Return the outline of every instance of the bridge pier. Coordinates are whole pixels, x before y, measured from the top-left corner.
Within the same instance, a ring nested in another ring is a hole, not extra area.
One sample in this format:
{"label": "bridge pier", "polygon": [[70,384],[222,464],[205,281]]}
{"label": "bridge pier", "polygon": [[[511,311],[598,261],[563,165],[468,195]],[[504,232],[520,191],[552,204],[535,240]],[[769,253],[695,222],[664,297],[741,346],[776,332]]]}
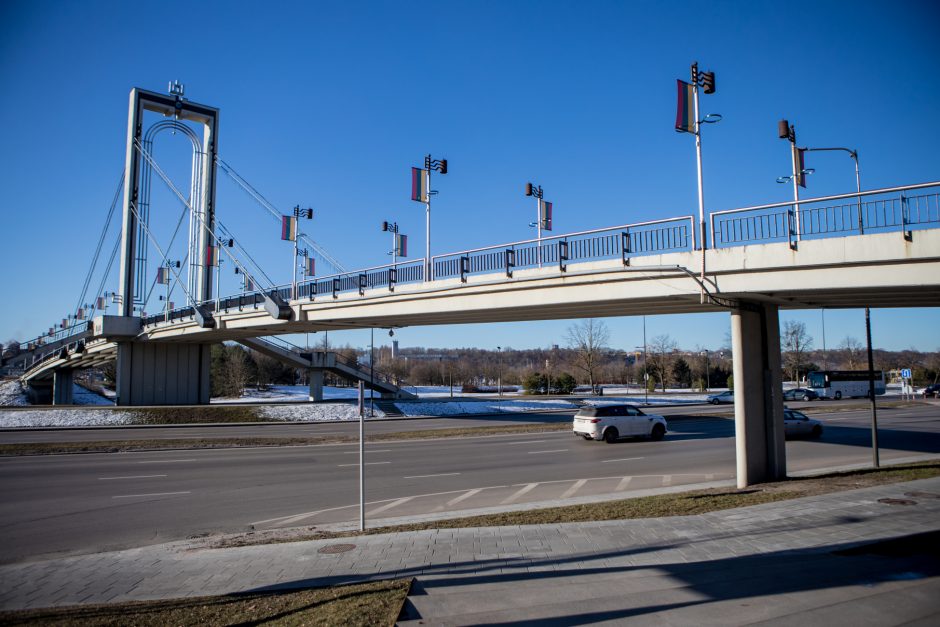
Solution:
{"label": "bridge pier", "polygon": [[731,319],[735,412],[736,471],[738,488],[742,488],[755,483],[786,478],[786,457],[783,419],[782,380],[778,308],[774,305],[742,301],[732,312]]}
{"label": "bridge pier", "polygon": [[208,404],[210,399],[210,344],[139,342],[120,342],[118,346],[117,365],[117,405],[128,406],[153,405],[185,405]]}
{"label": "bridge pier", "polygon": [[316,402],[320,402],[323,400],[324,372],[322,369],[307,369],[307,375],[309,383],[309,400]]}
{"label": "bridge pier", "polygon": [[74,403],[73,394],[74,370],[65,368],[61,368],[56,370],[53,375],[52,390],[52,405],[70,405]]}

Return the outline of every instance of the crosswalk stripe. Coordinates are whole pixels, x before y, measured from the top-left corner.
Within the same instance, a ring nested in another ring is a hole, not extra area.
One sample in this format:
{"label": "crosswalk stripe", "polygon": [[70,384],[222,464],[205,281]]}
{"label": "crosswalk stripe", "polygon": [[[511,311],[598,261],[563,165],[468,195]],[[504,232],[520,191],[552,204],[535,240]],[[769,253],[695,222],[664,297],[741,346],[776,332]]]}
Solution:
{"label": "crosswalk stripe", "polygon": [[573,495],[582,487],[587,483],[587,479],[582,479],[577,481],[560,496],[561,500],[567,498]]}
{"label": "crosswalk stripe", "polygon": [[532,490],[540,484],[536,483],[529,483],[502,501],[501,500],[501,504],[508,504],[514,501],[527,493]]}

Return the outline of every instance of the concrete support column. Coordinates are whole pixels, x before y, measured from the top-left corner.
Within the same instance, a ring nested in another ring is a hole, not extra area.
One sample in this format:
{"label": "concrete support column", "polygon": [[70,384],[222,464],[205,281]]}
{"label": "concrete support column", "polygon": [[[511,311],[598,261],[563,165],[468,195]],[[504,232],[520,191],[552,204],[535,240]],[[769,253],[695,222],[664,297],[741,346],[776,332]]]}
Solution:
{"label": "concrete support column", "polygon": [[160,343],[153,342],[121,342],[118,347],[117,368],[117,404],[124,406],[157,405],[185,405],[208,404],[210,397],[210,346],[206,344]]}
{"label": "concrete support column", "polygon": [[731,320],[735,406],[735,422],[737,486],[742,488],[755,483],[786,478],[786,457],[783,422],[783,410],[778,308],[773,305],[744,302],[732,311]]}
{"label": "concrete support column", "polygon": [[53,373],[52,396],[52,405],[69,405],[73,404],[73,393],[74,371],[70,369],[58,369]]}
{"label": "concrete support column", "polygon": [[307,372],[309,384],[309,400],[316,402],[321,402],[323,399],[324,371],[317,369],[307,369]]}

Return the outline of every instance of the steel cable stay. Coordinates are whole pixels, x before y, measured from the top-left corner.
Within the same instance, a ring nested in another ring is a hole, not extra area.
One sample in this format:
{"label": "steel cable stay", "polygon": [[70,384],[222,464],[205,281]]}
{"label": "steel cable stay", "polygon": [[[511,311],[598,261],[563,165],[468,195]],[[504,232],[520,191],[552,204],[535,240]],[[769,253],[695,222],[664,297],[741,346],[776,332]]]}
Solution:
{"label": "steel cable stay", "polygon": [[[183,220],[187,215],[190,210],[189,207],[184,204],[181,214],[167,248],[170,250],[175,242],[175,240],[179,233]],[[148,290],[146,298],[144,300],[143,307],[146,307],[156,286],[156,277],[154,277]],[[181,266],[186,266],[189,260],[190,253],[188,251],[185,256],[180,260]],[[163,262],[168,262],[168,259],[164,259]]]}
{"label": "steel cable stay", "polygon": [[[253,283],[257,284],[255,276],[248,271],[245,266],[231,250],[227,247],[221,246],[221,241],[217,234],[213,232],[205,222],[204,218],[196,213],[190,204],[148,152],[144,150],[140,144],[139,140],[135,140],[134,147],[157,173],[171,191],[189,208],[191,213],[196,216],[201,225],[206,231],[217,247],[221,250],[225,250],[226,253],[239,270],[247,276]],[[184,290],[191,304],[198,304],[192,298],[188,290]],[[268,279],[271,289],[275,285]],[[180,279],[178,273],[174,272],[178,280]]]}
{"label": "steel cable stay", "polygon": [[264,276],[265,280],[273,286],[275,284],[251,255],[241,244],[238,238],[234,236],[233,232],[220,221],[217,222],[217,223],[221,233],[225,236],[225,238],[233,240],[236,248],[241,251],[262,276]]}
{"label": "steel cable stay", "polygon": [[[266,209],[276,220],[280,220],[284,214],[275,207],[256,189],[240,175],[226,162],[217,156],[216,160],[223,172],[227,175],[260,205]],[[323,260],[333,268],[335,274],[341,274],[349,271],[341,264],[321,246],[307,235],[300,233],[297,237],[313,250]]]}
{"label": "steel cable stay", "polygon": [[115,213],[116,208],[123,188],[125,174],[122,170],[115,194],[101,232],[96,249],[84,281],[81,293],[77,304],[73,311],[76,312],[83,307],[92,278],[99,259],[102,248]]}

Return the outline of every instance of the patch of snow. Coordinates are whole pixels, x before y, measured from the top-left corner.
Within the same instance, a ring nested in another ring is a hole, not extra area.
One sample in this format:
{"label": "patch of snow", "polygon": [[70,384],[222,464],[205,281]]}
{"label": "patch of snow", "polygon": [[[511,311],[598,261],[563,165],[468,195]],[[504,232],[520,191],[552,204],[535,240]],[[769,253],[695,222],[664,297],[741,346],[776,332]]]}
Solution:
{"label": "patch of snow", "polygon": [[[262,391],[255,388],[246,388],[240,397],[218,397],[210,399],[211,404],[250,403],[293,402],[309,402],[309,386],[303,385],[274,385]],[[324,400],[351,399],[356,399],[358,392],[356,388],[324,386]],[[367,389],[366,398],[370,397]]]}
{"label": "patch of snow", "polygon": [[48,409],[42,410],[0,411],[0,427],[8,428],[47,427],[113,426],[135,424],[135,414],[130,411],[98,411],[83,409]]}
{"label": "patch of snow", "polygon": [[0,382],[0,406],[25,406],[29,405],[25,391],[18,379],[8,381]]}
{"label": "patch of snow", "polygon": [[[358,406],[354,403],[324,403],[322,404],[283,405],[264,407],[260,410],[266,418],[272,420],[295,421],[299,422],[310,421],[351,421],[359,419]],[[384,418],[385,414],[380,409],[374,408],[374,418]],[[368,401],[366,407],[366,418],[371,419]]]}
{"label": "patch of snow", "polygon": [[106,406],[110,406],[114,405],[113,400],[110,400],[77,384],[73,384],[73,404],[77,405]]}
{"label": "patch of snow", "polygon": [[579,406],[573,401],[552,399],[552,400],[457,401],[440,403],[428,402],[417,402],[399,401],[394,404],[405,416],[444,416],[462,414],[486,414],[523,412],[537,410],[565,410],[574,409]]}

